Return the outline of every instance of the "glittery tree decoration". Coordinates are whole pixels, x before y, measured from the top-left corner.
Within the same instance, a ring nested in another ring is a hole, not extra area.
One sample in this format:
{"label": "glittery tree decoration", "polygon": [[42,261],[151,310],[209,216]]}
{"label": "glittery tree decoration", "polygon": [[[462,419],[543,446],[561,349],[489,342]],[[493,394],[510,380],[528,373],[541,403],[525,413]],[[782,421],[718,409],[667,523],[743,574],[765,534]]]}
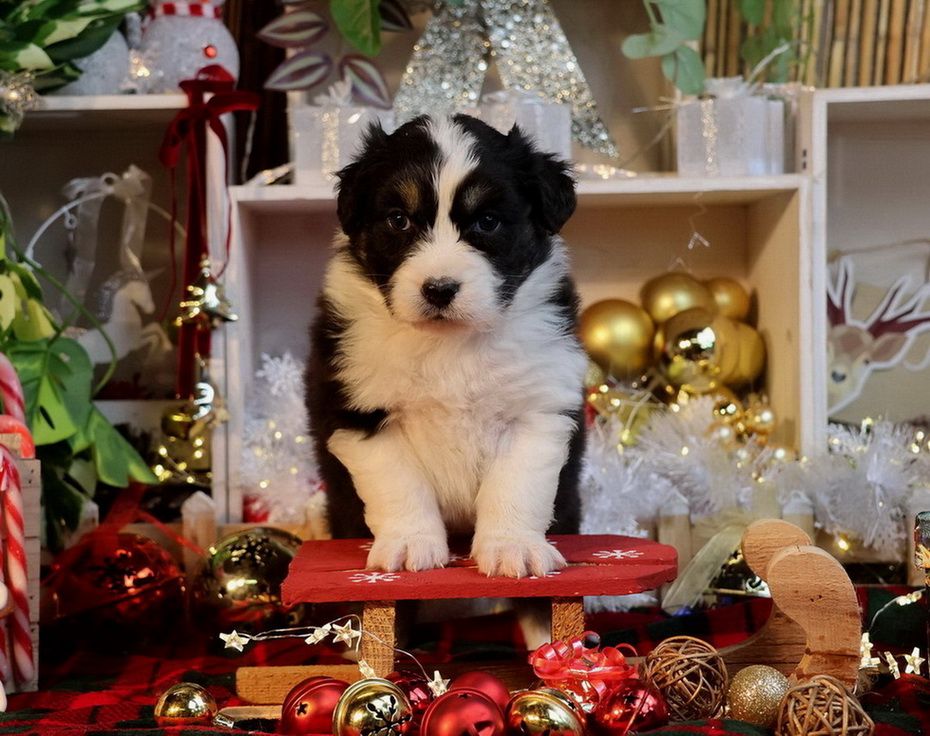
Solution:
{"label": "glittery tree decoration", "polygon": [[571,104],[573,137],[582,144],[612,157],[619,155],[616,146],[598,113],[595,100],[577,60],[558,21],[547,0],[464,0],[460,4],[440,3],[415,47],[395,100],[395,107],[401,120],[424,114],[464,112],[476,107],[490,58],[495,58],[503,85],[507,88],[535,92],[548,102]]}

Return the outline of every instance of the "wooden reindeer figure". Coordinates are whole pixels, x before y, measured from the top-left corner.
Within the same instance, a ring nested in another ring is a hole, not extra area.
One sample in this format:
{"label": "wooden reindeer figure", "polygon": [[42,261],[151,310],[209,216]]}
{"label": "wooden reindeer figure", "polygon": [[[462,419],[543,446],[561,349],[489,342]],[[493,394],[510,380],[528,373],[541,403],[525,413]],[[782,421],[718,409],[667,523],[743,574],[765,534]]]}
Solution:
{"label": "wooden reindeer figure", "polygon": [[921,284],[909,297],[905,297],[911,282],[910,276],[904,275],[887,291],[877,306],[864,321],[852,315],[852,303],[855,289],[854,268],[851,259],[843,257],[840,261],[837,279],[827,285],[829,330],[828,335],[828,406],[831,414],[843,409],[857,399],[872,371],[892,368],[902,363],[917,336],[930,330],[930,311],[922,310],[922,303],[930,297],[930,283]]}

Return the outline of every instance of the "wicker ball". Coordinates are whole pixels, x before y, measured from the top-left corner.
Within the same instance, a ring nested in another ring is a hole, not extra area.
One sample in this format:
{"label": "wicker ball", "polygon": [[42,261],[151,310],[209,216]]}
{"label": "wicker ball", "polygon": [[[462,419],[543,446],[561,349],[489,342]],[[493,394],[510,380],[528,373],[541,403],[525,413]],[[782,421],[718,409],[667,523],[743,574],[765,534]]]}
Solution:
{"label": "wicker ball", "polygon": [[858,701],[840,681],[828,675],[819,675],[790,689],[786,694],[780,706],[776,732],[780,736],[872,736],[876,727]]}
{"label": "wicker ball", "polygon": [[643,666],[643,676],[662,693],[667,703],[671,720],[693,720],[714,717],[722,710],[728,686],[728,676],[725,663],[715,648],[702,640],[686,636],[668,638],[658,645],[645,659]]}

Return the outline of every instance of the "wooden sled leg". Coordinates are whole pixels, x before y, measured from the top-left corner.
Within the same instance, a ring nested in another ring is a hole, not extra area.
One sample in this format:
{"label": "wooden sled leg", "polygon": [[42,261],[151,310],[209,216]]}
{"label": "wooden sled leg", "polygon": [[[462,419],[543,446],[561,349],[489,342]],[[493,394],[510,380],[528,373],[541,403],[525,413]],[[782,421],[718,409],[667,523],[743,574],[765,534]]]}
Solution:
{"label": "wooden sled leg", "polygon": [[363,634],[361,642],[361,658],[371,666],[378,677],[385,677],[394,670],[394,649],[396,645],[396,635],[395,628],[396,620],[395,601],[382,602],[365,602],[362,617],[362,629],[375,636],[367,636]]}

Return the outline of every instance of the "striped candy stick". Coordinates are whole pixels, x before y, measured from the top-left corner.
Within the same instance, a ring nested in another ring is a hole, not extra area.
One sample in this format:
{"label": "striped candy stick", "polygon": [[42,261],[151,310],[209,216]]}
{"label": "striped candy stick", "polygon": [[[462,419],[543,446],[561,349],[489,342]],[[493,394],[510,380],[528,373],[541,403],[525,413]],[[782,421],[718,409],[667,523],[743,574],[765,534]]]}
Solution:
{"label": "striped candy stick", "polygon": [[12,417],[25,425],[25,410],[24,395],[19,378],[12,364],[5,354],[0,353],[0,399],[3,405],[3,413]]}
{"label": "striped candy stick", "polygon": [[15,678],[19,683],[25,683],[33,679],[35,675],[32,638],[30,628],[24,518],[20,475],[14,455],[8,447],[0,445],[0,489],[3,493],[3,514],[6,531],[6,570],[10,595],[13,601],[13,610],[9,617],[12,642],[12,661]]}

